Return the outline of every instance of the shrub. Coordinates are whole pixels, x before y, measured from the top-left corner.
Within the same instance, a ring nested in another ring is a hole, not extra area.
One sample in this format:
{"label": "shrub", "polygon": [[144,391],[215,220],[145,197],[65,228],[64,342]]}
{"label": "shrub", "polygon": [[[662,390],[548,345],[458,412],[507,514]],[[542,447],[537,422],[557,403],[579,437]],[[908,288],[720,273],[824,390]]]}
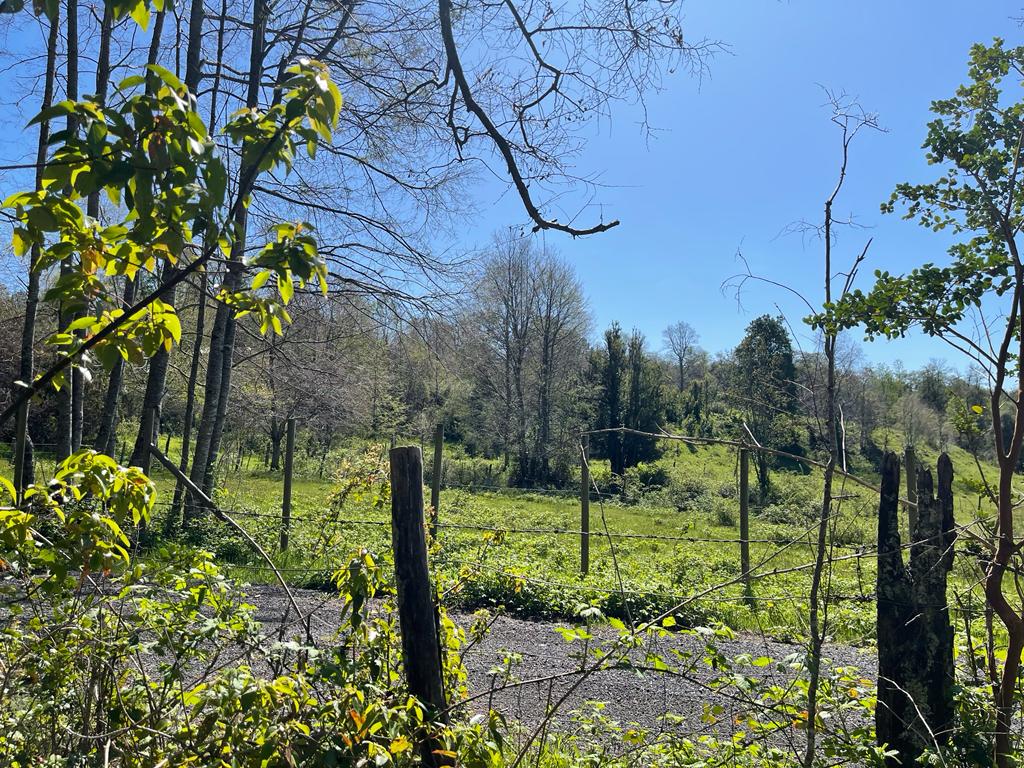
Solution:
{"label": "shrub", "polygon": [[669,501],[678,511],[692,511],[709,508],[711,501],[711,493],[709,484],[702,477],[686,476],[672,482],[668,490]]}
{"label": "shrub", "polygon": [[716,525],[726,527],[735,527],[737,523],[738,510],[736,502],[732,500],[719,497],[715,497],[712,501],[713,520]]}

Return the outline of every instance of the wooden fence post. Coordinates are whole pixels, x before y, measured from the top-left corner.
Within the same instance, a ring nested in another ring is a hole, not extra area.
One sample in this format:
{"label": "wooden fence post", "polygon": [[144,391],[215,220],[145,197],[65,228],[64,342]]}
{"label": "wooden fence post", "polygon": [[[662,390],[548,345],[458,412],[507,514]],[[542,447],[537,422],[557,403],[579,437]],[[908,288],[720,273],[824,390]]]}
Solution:
{"label": "wooden fence post", "polygon": [[589,436],[584,435],[581,440],[581,488],[580,492],[581,510],[581,538],[580,542],[581,564],[581,574],[585,576],[589,573],[589,552],[590,518],[589,504],[590,500],[590,476],[588,459]]}
{"label": "wooden fence post", "polygon": [[295,433],[296,418],[288,418],[286,425],[286,441],[284,471],[284,482],[282,508],[282,516],[279,545],[280,552],[284,552],[288,549],[291,512],[293,472]]}
{"label": "wooden fence post", "polygon": [[749,450],[741,447],[739,458],[739,523],[740,545],[740,565],[744,588],[744,596],[747,603],[750,607],[754,607],[750,571],[749,492]]}
{"label": "wooden fence post", "polygon": [[442,473],[444,430],[443,422],[439,422],[435,427],[434,440],[433,466],[431,490],[431,505],[432,509],[430,527],[431,537],[436,537],[437,533]]}
{"label": "wooden fence post", "polygon": [[[418,446],[392,448],[389,453],[392,512],[392,537],[403,659],[409,692],[427,707],[429,717],[439,717],[445,722],[447,703],[443,683],[440,641],[429,575],[424,520],[422,454]],[[434,751],[438,746],[428,737],[420,744],[424,762],[430,766],[446,764]]]}

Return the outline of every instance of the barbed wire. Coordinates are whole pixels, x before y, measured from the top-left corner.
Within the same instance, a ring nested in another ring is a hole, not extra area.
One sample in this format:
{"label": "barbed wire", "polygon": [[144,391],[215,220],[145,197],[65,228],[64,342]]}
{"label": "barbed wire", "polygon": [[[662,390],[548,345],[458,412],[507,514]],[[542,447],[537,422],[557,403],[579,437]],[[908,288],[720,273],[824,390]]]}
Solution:
{"label": "barbed wire", "polygon": [[[585,535],[595,539],[618,539],[644,541],[663,541],[687,543],[737,545],[746,542],[752,544],[770,545],[795,544],[802,546],[816,546],[813,541],[801,541],[801,537],[786,537],[783,533],[773,537],[749,538],[745,539],[729,537],[705,537],[669,534],[647,534],[609,531],[584,531],[580,529],[556,527],[507,527],[445,521],[436,521],[435,526],[442,529],[464,530],[515,535],[562,535],[580,537]],[[328,525],[390,527],[392,521],[363,518],[318,518],[292,515],[289,519],[293,522],[306,522],[321,526]],[[871,555],[878,552],[877,542],[855,543],[830,542],[827,548]],[[242,509],[229,511],[233,516],[281,521],[281,514]],[[900,544],[900,549],[905,550],[917,545],[930,543],[931,537]],[[956,525],[958,530],[965,531],[980,522],[973,520],[970,524]]]}

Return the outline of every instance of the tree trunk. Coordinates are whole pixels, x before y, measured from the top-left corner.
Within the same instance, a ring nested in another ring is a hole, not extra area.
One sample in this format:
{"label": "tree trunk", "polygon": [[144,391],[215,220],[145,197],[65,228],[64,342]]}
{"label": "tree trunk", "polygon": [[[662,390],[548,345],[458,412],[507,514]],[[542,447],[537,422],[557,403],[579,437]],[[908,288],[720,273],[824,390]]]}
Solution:
{"label": "tree trunk", "polygon": [[161,348],[150,360],[149,371],[142,406],[139,428],[130,461],[131,466],[148,467],[149,446],[160,428],[161,411],[169,359],[169,354],[165,348]]}
{"label": "tree trunk", "polygon": [[276,471],[280,469],[281,448],[281,444],[284,433],[284,422],[279,419],[275,416],[272,416],[270,429],[271,449],[270,471]]}
{"label": "tree trunk", "polygon": [[[203,489],[208,494],[212,493],[221,443],[223,436],[230,395],[233,366],[233,349],[236,330],[236,321],[230,308],[222,304],[226,311],[226,319],[222,341],[220,387],[216,397],[216,402],[205,471],[203,477]],[[241,250],[236,260],[228,266],[229,276],[235,274],[231,290],[235,290],[240,283]],[[240,227],[244,233],[244,220]],[[236,265],[240,269],[233,269]]]}
{"label": "tree trunk", "polygon": [[[42,252],[37,244],[31,248],[25,310],[20,351],[19,380],[27,384],[31,383],[34,377],[35,328],[38,310],[40,277],[36,266]],[[56,16],[51,22],[47,38],[46,69],[43,94],[40,110],[47,110],[53,102],[59,22]],[[41,189],[43,168],[46,159],[50,128],[50,120],[42,120],[40,124],[36,155],[35,190]],[[26,485],[34,482],[34,463],[32,455],[32,443],[28,433],[28,411],[31,404],[30,400],[25,406],[25,420],[26,438],[24,442],[24,455],[20,460],[23,468],[21,482]]]}
{"label": "tree trunk", "polygon": [[943,453],[938,462],[938,493],[936,498],[931,471],[918,469],[915,485],[918,497],[917,525],[910,527],[910,568],[904,565],[898,520],[900,476],[897,456],[890,452],[884,457],[879,515],[879,541],[877,587],[877,622],[879,655],[878,702],[876,710],[876,736],[879,744],[898,751],[898,757],[888,761],[892,766],[913,764],[926,749],[935,749],[947,744],[953,727],[954,707],[953,629],[950,623],[946,594],[948,574],[952,567],[955,536],[952,487],[953,471],[949,458]]}
{"label": "tree trunk", "polygon": [[[80,380],[80,375],[73,366],[58,392],[57,425],[57,438],[56,451],[58,460],[64,459],[75,450],[75,440],[76,428],[80,426],[79,418],[76,418],[76,402],[75,398],[76,382]],[[67,0],[68,16],[66,24],[66,99],[77,102],[79,73],[78,58],[78,0]],[[59,310],[58,325],[61,331],[67,327],[75,317],[62,302]],[[67,118],[67,132],[73,135],[77,130],[77,121],[72,115]],[[62,276],[70,273],[71,265],[62,261],[61,270]]]}
{"label": "tree trunk", "polygon": [[552,395],[554,367],[555,339],[550,331],[545,327],[542,349],[540,372],[540,382],[538,402],[538,432],[535,453],[536,469],[534,475],[541,486],[550,485],[550,452],[552,409]]}
{"label": "tree trunk", "polygon": [[762,506],[767,504],[770,491],[770,461],[768,455],[763,452],[757,452],[755,464],[758,486],[758,496],[759,502]]}
{"label": "tree trunk", "polygon": [[[208,287],[208,273],[203,269],[197,291],[198,297],[197,319],[195,329],[195,338],[191,358],[189,374],[186,390],[186,401],[183,419],[183,427],[181,453],[179,465],[182,475],[187,474],[189,467],[190,444],[195,417],[196,391],[205,325],[206,303],[206,294]],[[175,483],[175,490],[170,513],[168,517],[168,528],[176,527],[181,517],[180,509],[184,496],[184,484],[180,478]]]}
{"label": "tree trunk", "polygon": [[[107,454],[106,445],[114,440],[111,431],[117,424],[118,397],[121,393],[121,382],[124,370],[124,360],[119,356],[116,363],[117,375],[113,368],[103,400],[103,413],[100,417],[100,423],[96,438],[96,450]],[[96,60],[96,88],[95,97],[100,106],[106,105],[106,96],[111,80],[111,37],[114,31],[114,17],[109,6],[103,5],[103,18],[99,25],[99,54]],[[94,219],[99,219],[99,194],[96,190],[86,201],[86,213]],[[125,296],[128,301],[129,287],[125,285]],[[81,431],[77,439],[81,446]]]}
{"label": "tree trunk", "polygon": [[[211,493],[219,449],[224,427],[229,399],[235,330],[235,320],[231,308],[222,302],[217,306],[209,353],[203,413],[197,437],[196,449],[190,478],[207,493]],[[251,46],[246,106],[253,109],[257,106],[265,52],[264,40],[267,17],[266,0],[257,0],[253,7],[253,32]],[[243,265],[242,260],[246,241],[247,207],[242,205],[235,219],[236,238],[231,250],[223,287],[229,292],[237,290],[241,282]],[[246,176],[250,170],[244,163],[239,170],[239,178]]]}
{"label": "tree trunk", "polygon": [[[103,410],[95,444],[95,449],[113,457],[116,446],[116,434],[118,422],[118,408],[124,373],[125,361],[119,356],[110,371],[104,401]],[[134,301],[136,281],[132,279],[126,279],[123,294],[122,306],[130,306]]]}

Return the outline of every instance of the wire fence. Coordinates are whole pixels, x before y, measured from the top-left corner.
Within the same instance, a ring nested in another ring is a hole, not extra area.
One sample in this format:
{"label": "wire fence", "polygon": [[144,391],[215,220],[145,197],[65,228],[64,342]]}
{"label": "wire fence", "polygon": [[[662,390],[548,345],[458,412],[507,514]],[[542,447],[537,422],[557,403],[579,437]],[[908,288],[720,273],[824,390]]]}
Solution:
{"label": "wire fence", "polygon": [[[692,535],[685,532],[658,533],[617,530],[609,524],[606,502],[622,496],[599,488],[590,472],[585,443],[581,443],[583,481],[589,487],[575,491],[562,488],[517,488],[479,483],[435,485],[435,494],[441,490],[523,497],[537,495],[567,500],[578,499],[581,505],[581,520],[589,520],[588,501],[595,501],[600,507],[600,530],[591,530],[588,526],[557,525],[505,524],[481,520],[433,519],[430,524],[443,547],[433,556],[435,566],[510,580],[511,584],[554,588],[568,594],[599,595],[681,602],[694,601],[728,604],[764,605],[770,603],[802,604],[808,598],[803,594],[754,594],[750,585],[784,575],[809,571],[816,566],[815,560],[771,568],[749,568],[749,546],[759,546],[763,564],[771,561],[785,551],[816,551],[817,520],[802,532],[793,525],[770,536],[750,536],[741,524],[739,536]],[[647,584],[623,581],[618,558],[629,552],[617,552],[619,545],[628,543],[706,546],[733,548],[741,555],[736,574],[715,593],[702,592],[689,594],[661,583],[646,589]],[[581,541],[581,579],[565,581],[535,572],[536,564],[496,563],[498,558],[467,560],[452,556],[443,546],[450,535],[476,533],[498,536],[574,539]],[[277,526],[285,531],[292,523],[310,525],[320,543],[332,541],[330,532],[337,529],[366,527],[384,531],[390,530],[391,520],[360,516],[344,516],[341,509],[324,509],[323,513],[296,514],[247,508],[226,511],[241,520],[262,523],[259,533],[265,535],[268,527]],[[844,594],[842,588],[828,588],[828,599],[837,602],[869,602],[875,600],[874,590],[868,590],[862,564],[874,562],[880,554],[877,542],[828,541],[826,559],[830,568],[844,562],[856,566],[856,594]],[[290,579],[321,582],[341,565],[325,551],[306,564],[295,564],[294,559],[282,558],[278,566],[247,563],[227,564],[251,574],[287,574]],[[607,583],[600,583],[600,578],[587,577],[587,554],[591,543],[605,543],[608,560],[603,575]],[[837,517],[851,494],[840,492],[835,495]],[[726,594],[725,587],[744,587],[743,594]],[[903,543],[902,549],[912,549],[925,541]],[[630,506],[631,512],[643,511],[644,507]],[[516,511],[502,510],[505,515],[516,515]],[[378,475],[386,478],[387,472],[382,469]],[[479,503],[487,505],[486,495]],[[466,514],[464,509],[453,514]]]}
{"label": "wire fence", "polygon": [[[650,589],[596,583],[592,580],[568,581],[542,577],[525,571],[525,567],[476,559],[454,557],[441,551],[434,564],[440,568],[455,566],[463,573],[484,572],[494,577],[507,579],[512,584],[527,584],[555,589],[584,596],[602,595],[681,603],[689,601],[701,604],[737,605],[802,604],[807,599],[805,594],[725,594],[723,589],[708,594],[680,592],[664,586]],[[273,568],[265,564],[227,563],[228,568],[268,576],[276,570],[294,580],[298,577],[321,582],[329,578],[341,568],[341,563],[326,559],[304,565],[278,565]],[[438,520],[437,527],[442,530],[462,531],[531,536],[565,536],[578,537],[585,532],[577,529],[553,527],[508,527]],[[739,546],[741,539],[733,538],[631,533],[592,530],[588,535],[595,540],[606,540],[611,547],[616,540],[625,540]],[[291,516],[292,522],[307,522],[321,528],[333,526],[390,529],[392,521],[363,518],[345,518],[329,515],[321,517]],[[830,563],[875,561],[878,555],[878,544],[830,545],[830,549],[849,553],[830,557]],[[810,570],[814,565],[813,560],[766,570],[760,568],[749,574],[751,581],[762,582],[781,575]],[[863,590],[856,595],[830,591],[826,598],[833,603],[872,603],[876,598],[874,591]],[[789,548],[812,548],[814,542],[775,538],[749,538],[747,543]],[[243,509],[227,511],[233,516],[241,519],[281,521],[280,513]],[[982,615],[982,610],[949,604],[950,611],[975,617]],[[901,544],[904,551],[929,541],[921,540]],[[971,552],[956,551],[959,556],[974,557]],[[739,579],[733,579],[728,585],[739,586]]]}

